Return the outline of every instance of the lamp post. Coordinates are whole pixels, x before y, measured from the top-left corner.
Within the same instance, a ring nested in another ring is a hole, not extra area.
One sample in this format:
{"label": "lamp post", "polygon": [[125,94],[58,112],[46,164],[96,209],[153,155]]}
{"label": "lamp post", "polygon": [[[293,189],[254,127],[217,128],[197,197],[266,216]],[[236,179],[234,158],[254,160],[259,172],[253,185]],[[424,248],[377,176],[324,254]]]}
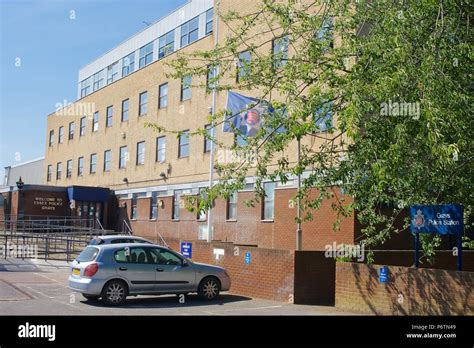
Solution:
{"label": "lamp post", "polygon": [[18,189],[21,190],[22,190],[22,189],[24,186],[24,182],[22,180],[21,176],[20,176],[18,181],[16,183]]}

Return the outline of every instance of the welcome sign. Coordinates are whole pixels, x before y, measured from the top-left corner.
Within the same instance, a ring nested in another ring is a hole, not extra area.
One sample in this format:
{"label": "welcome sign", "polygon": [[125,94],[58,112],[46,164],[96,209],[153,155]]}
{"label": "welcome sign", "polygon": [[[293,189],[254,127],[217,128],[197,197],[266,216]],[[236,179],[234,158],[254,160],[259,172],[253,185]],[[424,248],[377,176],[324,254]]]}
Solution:
{"label": "welcome sign", "polygon": [[445,235],[447,234],[462,235],[464,229],[463,220],[463,206],[458,204],[451,204],[449,205],[418,205],[410,206],[410,215],[411,227],[410,229],[412,233],[435,233]]}

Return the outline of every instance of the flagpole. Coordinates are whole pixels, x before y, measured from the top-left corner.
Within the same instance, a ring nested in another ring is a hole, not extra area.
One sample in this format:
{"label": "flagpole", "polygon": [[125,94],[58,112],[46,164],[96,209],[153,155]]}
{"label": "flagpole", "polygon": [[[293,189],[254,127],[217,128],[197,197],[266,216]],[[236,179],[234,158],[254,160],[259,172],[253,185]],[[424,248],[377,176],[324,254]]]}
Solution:
{"label": "flagpole", "polygon": [[[210,152],[209,175],[209,189],[211,189],[213,185],[214,163],[214,159],[215,145],[214,140],[211,141]],[[212,108],[211,112],[212,116],[211,127],[211,138],[214,139],[215,137],[215,122],[214,118],[216,110],[216,85],[215,83],[212,92]],[[212,242],[213,238],[212,217],[212,203],[208,210],[207,219],[207,241],[208,243]],[[216,4],[216,24],[214,40],[214,48],[217,48],[218,44],[219,22],[219,0]]]}
{"label": "flagpole", "polygon": [[[297,194],[297,217],[298,223],[297,221],[296,240],[296,250],[302,250],[302,236],[301,213],[301,201],[300,197],[301,183],[301,174],[299,168],[298,169],[297,184],[298,189]],[[298,135],[297,142],[297,147],[298,145],[297,153],[297,161],[298,167],[300,166],[301,153],[301,149],[300,138]]]}

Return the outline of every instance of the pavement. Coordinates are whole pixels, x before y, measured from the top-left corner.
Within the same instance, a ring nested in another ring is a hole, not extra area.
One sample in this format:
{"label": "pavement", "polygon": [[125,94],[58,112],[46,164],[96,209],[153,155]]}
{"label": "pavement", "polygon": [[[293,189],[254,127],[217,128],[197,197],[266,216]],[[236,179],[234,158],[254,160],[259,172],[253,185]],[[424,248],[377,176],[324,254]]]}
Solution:
{"label": "pavement", "polygon": [[119,307],[107,307],[99,301],[86,301],[81,294],[67,288],[67,279],[70,271],[67,262],[57,261],[6,259],[0,259],[0,314],[5,315],[275,315],[355,315],[330,306],[299,305],[246,297],[228,292],[223,292],[217,300],[210,302],[202,301],[195,295],[191,294],[185,297],[183,304],[176,295],[146,296],[128,297],[127,302]]}

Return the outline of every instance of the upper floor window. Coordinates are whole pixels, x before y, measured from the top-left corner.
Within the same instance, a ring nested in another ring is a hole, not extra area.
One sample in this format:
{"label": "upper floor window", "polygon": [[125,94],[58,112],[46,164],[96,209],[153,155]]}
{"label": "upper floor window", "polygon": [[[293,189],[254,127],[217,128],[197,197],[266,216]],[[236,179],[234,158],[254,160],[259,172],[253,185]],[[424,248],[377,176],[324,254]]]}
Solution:
{"label": "upper floor window", "polygon": [[[212,140],[207,137],[204,137],[204,152],[210,152],[211,150],[211,146]],[[212,132],[211,132],[212,130],[211,125],[206,125],[205,128],[206,132],[208,136],[211,136]]]}
{"label": "upper floor window", "polygon": [[127,99],[122,101],[122,105],[121,120],[122,122],[127,121],[128,121],[129,107],[129,99]]}
{"label": "upper floor window", "polygon": [[179,148],[178,157],[180,158],[189,156],[189,131],[184,131],[183,133],[179,135]]}
{"label": "upper floor window", "polygon": [[97,155],[95,154],[91,154],[90,159],[90,172],[91,174],[96,173],[97,157]]}
{"label": "upper floor window", "polygon": [[216,79],[218,75],[218,66],[209,65],[207,71],[207,89],[210,90],[211,90],[217,87],[217,83]]}
{"label": "upper floor window", "polygon": [[52,165],[48,165],[47,170],[47,180],[48,182],[51,181],[52,177]]}
{"label": "upper floor window", "polygon": [[128,151],[127,146],[121,146],[119,150],[119,168],[126,168],[126,165],[128,161]]}
{"label": "upper floor window", "polygon": [[328,17],[323,20],[323,22],[321,28],[315,34],[315,39],[322,42],[322,46],[323,52],[326,52],[328,49],[333,47],[333,19],[329,17]]}
{"label": "upper floor window", "polygon": [[83,157],[79,157],[78,160],[78,170],[77,174],[78,176],[82,176],[83,175],[84,165],[84,159]]}
{"label": "upper floor window", "polygon": [[106,127],[111,127],[113,122],[113,106],[108,106],[106,110]]}
{"label": "upper floor window", "polygon": [[145,162],[145,142],[143,141],[137,143],[137,148],[136,161],[136,165],[143,165]]}
{"label": "upper floor window", "polygon": [[134,71],[135,53],[136,52],[132,52],[132,53],[128,55],[122,59],[122,77],[124,77],[133,72]]}
{"label": "upper floor window", "polygon": [[84,136],[85,135],[86,123],[86,117],[82,117],[80,120],[80,136]]}
{"label": "upper floor window", "polygon": [[95,112],[93,115],[93,119],[92,132],[94,132],[98,131],[99,127],[99,112]]}
{"label": "upper floor window", "polygon": [[93,75],[93,91],[95,91],[103,87],[104,85],[104,77],[103,79],[102,71],[100,71]]}
{"label": "upper floor window", "polygon": [[156,161],[161,163],[164,162],[165,162],[166,154],[166,137],[164,136],[157,138],[157,148]]}
{"label": "upper floor window", "polygon": [[191,88],[192,81],[192,77],[188,75],[189,76],[185,76],[182,80],[181,87],[181,101],[185,101],[186,100],[191,99],[192,95]]}
{"label": "upper floor window", "polygon": [[58,143],[63,143],[64,137],[64,127],[62,126],[60,127],[59,128]]}
{"label": "upper floor window", "polygon": [[205,34],[207,35],[213,32],[213,7],[206,12],[206,21]]}
{"label": "upper floor window", "polygon": [[146,115],[147,111],[147,93],[146,91],[144,92],[139,94],[139,116],[141,116]]}
{"label": "upper floor window", "polygon": [[174,51],[174,43],[175,31],[173,30],[159,38],[159,48],[158,57],[159,59],[164,57],[168,55]]}
{"label": "upper floor window", "polygon": [[54,145],[54,130],[50,130],[49,135],[49,145],[50,147]]}
{"label": "upper floor window", "polygon": [[251,60],[251,56],[250,51],[245,51],[240,53],[238,58],[237,77],[236,76],[237,82],[238,82],[242,81],[249,72],[249,65]]}
{"label": "upper floor window", "polygon": [[165,83],[159,86],[159,97],[158,106],[161,110],[161,108],[166,108],[168,105],[168,83]]}
{"label": "upper floor window", "polygon": [[139,68],[141,68],[149,64],[153,61],[153,41],[139,49]]}
{"label": "upper floor window", "polygon": [[274,207],[275,187],[275,183],[273,182],[264,183],[265,198],[264,196],[263,200],[263,204],[262,215],[263,220],[273,220],[274,216]]}
{"label": "upper floor window", "polygon": [[116,62],[108,66],[107,71],[107,84],[109,84],[115,81],[119,78],[118,63],[119,62]]}
{"label": "upper floor window", "polygon": [[62,171],[62,163],[60,162],[58,162],[57,165],[56,175],[56,179],[59,180],[61,179]]}
{"label": "upper floor window", "polygon": [[81,82],[81,98],[86,96],[91,93],[91,77],[89,77]]}
{"label": "upper floor window", "polygon": [[75,124],[74,122],[70,122],[69,125],[68,139],[71,140],[74,138]]}
{"label": "upper floor window", "polygon": [[198,39],[199,17],[196,17],[181,25],[181,36],[180,47],[183,47],[197,40]]}
{"label": "upper floor window", "polygon": [[67,163],[67,171],[66,176],[67,178],[71,178],[72,174],[73,166],[72,168],[73,164],[72,166],[72,160],[68,160]]}
{"label": "upper floor window", "polygon": [[327,102],[322,105],[322,106],[317,108],[314,115],[315,120],[315,124],[317,128],[317,130],[322,131],[326,131],[332,128],[332,103]]}
{"label": "upper floor window", "polygon": [[274,68],[279,68],[284,66],[288,63],[288,58],[289,36],[288,35],[272,40],[273,47]]}

